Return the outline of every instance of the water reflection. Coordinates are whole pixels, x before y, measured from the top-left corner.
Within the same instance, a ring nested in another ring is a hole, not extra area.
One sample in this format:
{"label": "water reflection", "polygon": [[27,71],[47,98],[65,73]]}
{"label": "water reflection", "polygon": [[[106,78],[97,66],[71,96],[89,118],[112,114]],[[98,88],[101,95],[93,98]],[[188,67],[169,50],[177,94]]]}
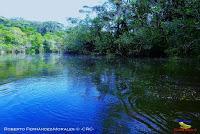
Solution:
{"label": "water reflection", "polygon": [[[31,77],[39,75],[39,76],[47,74],[50,75],[55,73],[57,73],[55,72],[62,68],[59,68],[60,62],[58,59],[60,59],[60,55],[51,55],[50,57],[47,55],[38,55],[34,56],[20,55],[9,55],[3,56],[1,54],[0,59],[0,84],[4,83],[8,83],[8,81],[16,80],[19,79],[27,77]],[[57,65],[56,67],[54,66]]]}
{"label": "water reflection", "polygon": [[[76,64],[81,65],[81,68],[76,68],[76,70],[82,71],[77,73],[75,70],[69,72],[76,72],[73,75],[81,74],[81,76],[86,75],[90,75],[94,84],[95,84],[98,91],[100,92],[99,99],[104,99],[106,95],[112,95],[118,98],[120,103],[112,106],[108,112],[111,113],[104,122],[108,129],[104,130],[107,132],[114,130],[118,132],[123,132],[132,128],[135,128],[131,131],[143,132],[171,133],[174,127],[178,127],[178,123],[176,122],[176,118],[193,119],[193,126],[198,128],[200,107],[199,98],[200,100],[199,87],[199,64],[191,60],[123,60],[118,60],[114,59],[104,60],[99,59],[87,60],[83,59]],[[129,124],[121,122],[123,118],[129,118],[130,120]],[[130,123],[135,121],[135,124]],[[121,107],[118,110],[117,107]],[[126,115],[123,115],[125,111]]]}
{"label": "water reflection", "polygon": [[[49,99],[46,107],[39,110],[42,111],[48,111],[52,118],[56,119],[60,122],[51,122],[52,125],[57,123],[62,126],[64,122],[69,122],[69,116],[79,115],[80,111],[87,117],[75,117],[74,125],[82,123],[92,123],[99,133],[171,133],[174,127],[180,127],[176,121],[177,118],[186,119],[192,119],[192,126],[200,130],[199,126],[200,122],[200,73],[200,63],[194,60],[189,59],[185,60],[169,59],[117,59],[119,58],[108,59],[99,57],[71,56],[49,55],[43,56],[12,56],[0,57],[0,85],[0,95],[9,95],[10,92],[17,92],[18,87],[14,90],[9,90],[10,86],[6,86],[5,82],[9,84],[13,81],[24,79],[19,85],[15,85],[15,87],[21,86],[25,83],[34,82],[28,86],[31,90],[29,97],[35,100],[34,96],[38,99],[35,103],[41,104],[42,100],[47,100],[45,97],[53,97]],[[40,90],[34,90],[34,84],[40,84]],[[21,96],[29,96],[22,91]],[[37,78],[28,80],[23,78],[33,78]],[[64,108],[71,108],[71,111],[66,109]],[[60,105],[59,109],[54,109]],[[36,81],[41,78],[40,82]],[[87,121],[90,116],[91,120]],[[41,90],[41,88],[49,91]],[[16,103],[12,101],[10,103]]]}

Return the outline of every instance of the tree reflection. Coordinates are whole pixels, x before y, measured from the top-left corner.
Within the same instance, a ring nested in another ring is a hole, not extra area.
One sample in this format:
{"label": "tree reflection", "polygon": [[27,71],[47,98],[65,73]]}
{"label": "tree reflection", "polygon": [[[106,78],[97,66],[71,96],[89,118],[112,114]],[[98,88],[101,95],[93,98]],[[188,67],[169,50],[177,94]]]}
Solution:
{"label": "tree reflection", "polygon": [[7,83],[14,80],[21,79],[26,77],[41,76],[52,75],[58,73],[61,68],[62,68],[62,64],[60,62],[60,56],[52,55],[49,56],[45,55],[37,55],[33,56],[23,55],[19,54],[21,55],[4,55],[0,56],[0,84]]}
{"label": "tree reflection", "polygon": [[85,90],[85,96],[88,96],[92,86],[99,92],[97,99],[100,101],[109,101],[109,97],[117,99],[109,105],[108,104],[107,115],[103,122],[103,132],[106,133],[110,132],[113,133],[129,133],[133,132],[142,133],[147,133],[151,132],[156,133],[171,133],[172,129],[179,126],[176,120],[177,118],[186,119],[192,119],[193,121],[191,125],[195,128],[199,129],[200,116],[200,85],[199,87],[200,77],[199,63],[192,60],[181,60],[171,59],[167,60],[163,59],[120,59],[114,58],[110,59],[98,57],[78,57],[53,55],[47,56],[26,56],[22,57],[14,56],[0,57],[0,82],[4,83],[10,80],[14,80],[31,76],[48,76],[57,75],[61,73],[65,73],[74,80],[78,80],[80,79],[88,82],[87,88]]}
{"label": "tree reflection", "polygon": [[[200,96],[198,91],[199,87],[194,86],[200,81],[197,79],[192,77],[191,74],[196,74],[199,79],[199,75],[198,65],[190,60],[188,65],[188,61],[177,60],[167,60],[157,59],[153,60],[143,59],[138,60],[116,59],[109,59],[103,58],[95,59],[84,59],[76,59],[76,63],[73,63],[76,67],[69,67],[72,63],[68,63],[68,68],[70,69],[71,75],[76,75],[76,77],[81,77],[85,76],[90,77],[100,94],[97,99],[104,101],[107,96],[113,96],[117,98],[119,103],[116,103],[111,106],[108,111],[109,115],[104,122],[104,132],[121,132],[128,133],[133,130],[130,129],[138,126],[145,126],[149,131],[157,133],[170,133],[176,127],[180,127],[176,121],[177,118],[192,119],[194,127],[199,128],[198,124],[200,120],[199,116],[200,108],[200,103],[198,100]],[[137,121],[138,124],[131,124],[134,126],[129,126],[123,122],[123,118],[127,118],[129,122],[133,121],[133,122]],[[139,127],[137,131],[143,133],[145,133],[144,129]],[[188,116],[184,117],[186,113]],[[193,84],[186,84],[191,83]]]}

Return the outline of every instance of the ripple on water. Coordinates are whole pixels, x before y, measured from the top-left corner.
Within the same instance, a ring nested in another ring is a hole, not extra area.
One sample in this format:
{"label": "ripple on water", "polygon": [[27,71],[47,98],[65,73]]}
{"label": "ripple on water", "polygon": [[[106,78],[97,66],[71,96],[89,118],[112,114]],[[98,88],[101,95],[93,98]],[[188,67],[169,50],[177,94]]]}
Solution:
{"label": "ripple on water", "polygon": [[0,85],[0,95],[1,97],[5,96],[9,96],[14,95],[17,93],[17,90],[15,89],[13,84],[12,83],[8,83],[6,84]]}
{"label": "ripple on water", "polygon": [[[69,120],[73,124],[79,124],[85,122],[83,121],[92,123],[98,122],[99,118],[99,113],[94,110],[98,110],[97,106],[98,99],[92,95],[89,97],[84,96],[83,88],[79,88],[75,87],[76,90],[72,89],[71,88],[63,77],[56,78],[52,78],[45,77],[47,78],[28,78],[16,81],[11,85],[14,85],[12,89],[16,88],[15,90],[19,91],[17,95],[13,99],[10,103],[10,106],[6,106],[8,110],[12,113],[14,113],[14,117],[18,120],[25,121],[23,122],[31,123],[30,118],[34,118],[34,122],[40,123],[36,118],[40,119],[42,123],[42,121],[51,120],[49,123],[53,124],[57,124],[65,122],[69,123]],[[102,101],[98,103],[103,103]]]}
{"label": "ripple on water", "polygon": [[8,109],[17,103],[18,102],[15,102],[16,97],[18,96],[19,92],[15,87],[16,86],[12,83],[8,83],[6,84],[0,85],[0,96],[1,98],[0,105],[5,108]]}

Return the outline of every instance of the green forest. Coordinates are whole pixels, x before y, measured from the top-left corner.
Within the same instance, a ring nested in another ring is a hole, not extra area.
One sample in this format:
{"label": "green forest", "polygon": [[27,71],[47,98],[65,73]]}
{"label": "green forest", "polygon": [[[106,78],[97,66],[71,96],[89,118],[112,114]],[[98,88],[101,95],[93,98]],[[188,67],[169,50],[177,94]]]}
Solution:
{"label": "green forest", "polygon": [[19,18],[8,19],[4,17],[0,17],[0,54],[15,53],[37,54],[42,53],[55,53],[91,55],[110,55],[128,57],[195,57],[200,58],[200,0],[107,0],[104,4],[95,6],[93,7],[85,6],[79,11],[87,16],[83,19],[73,18],[68,19],[69,26],[65,26],[62,24],[54,21],[42,22],[30,21]]}

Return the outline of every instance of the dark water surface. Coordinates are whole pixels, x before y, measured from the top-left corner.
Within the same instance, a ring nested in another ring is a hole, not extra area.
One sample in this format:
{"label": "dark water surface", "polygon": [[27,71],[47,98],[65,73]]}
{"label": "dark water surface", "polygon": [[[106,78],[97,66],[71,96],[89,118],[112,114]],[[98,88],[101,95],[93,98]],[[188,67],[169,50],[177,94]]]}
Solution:
{"label": "dark water surface", "polygon": [[[114,58],[110,59],[75,56],[61,56],[57,55],[33,56],[18,55],[18,56],[9,55],[7,56],[0,56],[0,133],[5,134],[4,127],[12,128],[13,127],[31,127],[35,128],[40,127],[49,127],[81,128],[85,127],[94,128],[94,131],[86,131],[89,133],[94,133],[145,134],[164,133],[169,134],[173,132],[173,128],[179,128],[178,119],[190,120],[192,127],[200,130],[200,63],[196,60],[189,59],[185,60],[169,59],[120,59]],[[31,132],[39,134],[44,132]],[[61,134],[67,132],[56,132]],[[27,132],[17,132],[20,133],[29,133]],[[75,133],[81,133],[80,131]]]}

